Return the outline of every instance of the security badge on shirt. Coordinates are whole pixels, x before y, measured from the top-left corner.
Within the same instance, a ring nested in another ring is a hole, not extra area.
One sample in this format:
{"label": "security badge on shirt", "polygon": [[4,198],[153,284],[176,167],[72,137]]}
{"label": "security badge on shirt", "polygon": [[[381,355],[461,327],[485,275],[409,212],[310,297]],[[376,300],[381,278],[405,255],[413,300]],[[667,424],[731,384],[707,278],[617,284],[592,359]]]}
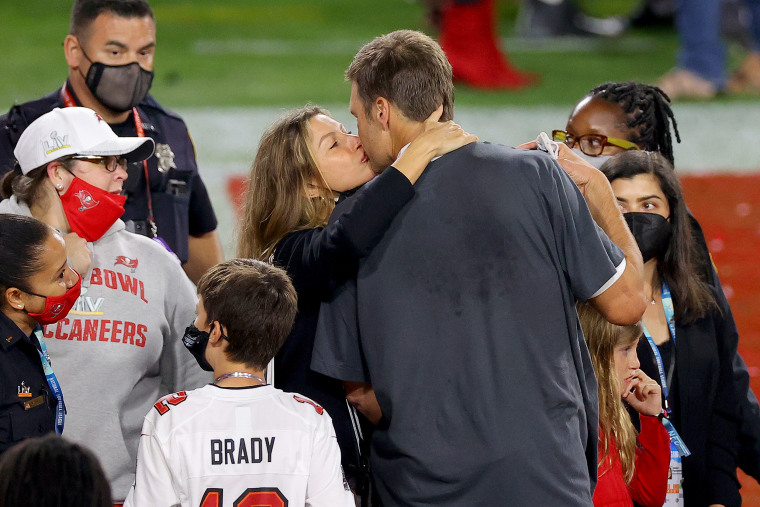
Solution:
{"label": "security badge on shirt", "polygon": [[25,410],[29,410],[43,404],[45,400],[44,394],[32,399],[31,388],[31,387],[27,385],[25,381],[22,380],[21,384],[17,388],[17,393],[19,398],[31,398],[31,399],[27,400],[22,403]]}
{"label": "security badge on shirt", "polygon": [[175,155],[171,148],[168,144],[160,143],[156,143],[155,155],[158,160],[158,169],[162,174],[165,173],[171,169],[176,169],[177,167],[175,161]]}

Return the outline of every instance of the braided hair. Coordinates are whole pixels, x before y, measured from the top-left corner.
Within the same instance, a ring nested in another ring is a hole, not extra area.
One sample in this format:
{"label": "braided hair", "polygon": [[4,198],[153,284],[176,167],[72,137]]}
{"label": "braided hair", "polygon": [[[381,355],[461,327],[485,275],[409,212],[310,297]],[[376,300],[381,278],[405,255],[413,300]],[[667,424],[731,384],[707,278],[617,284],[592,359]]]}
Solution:
{"label": "braided hair", "polygon": [[642,150],[659,152],[674,165],[673,144],[670,129],[671,122],[677,141],[681,142],[675,118],[669,105],[670,101],[668,95],[656,86],[633,82],[606,82],[596,87],[589,92],[589,96],[602,99],[610,103],[619,105],[626,116],[628,126],[632,131],[633,135],[630,141],[642,146]]}

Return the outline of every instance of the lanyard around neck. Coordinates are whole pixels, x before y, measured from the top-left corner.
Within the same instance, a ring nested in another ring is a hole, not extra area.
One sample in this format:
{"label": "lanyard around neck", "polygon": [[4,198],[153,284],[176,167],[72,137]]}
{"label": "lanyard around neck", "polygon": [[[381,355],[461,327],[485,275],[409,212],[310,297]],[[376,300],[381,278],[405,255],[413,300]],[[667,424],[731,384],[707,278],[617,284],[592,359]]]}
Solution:
{"label": "lanyard around neck", "polygon": [[56,434],[62,434],[65,420],[65,407],[62,390],[53,369],[43,336],[42,328],[38,326],[34,329],[33,334],[37,340],[40,346],[38,352],[46,379],[54,397],[57,399],[55,427]]}
{"label": "lanyard around neck", "polygon": [[653,353],[656,361],[661,382],[662,391],[666,401],[666,409],[670,414],[670,409],[668,405],[669,391],[668,387],[671,382],[675,365],[676,345],[676,338],[674,314],[674,308],[670,291],[667,283],[663,281],[661,287],[661,298],[670,334],[673,344],[673,349],[671,354],[669,367],[667,375],[666,374],[661,354],[650,333],[642,322],[643,331]]}
{"label": "lanyard around neck", "polygon": [[228,378],[247,378],[259,381],[263,385],[267,384],[265,380],[255,375],[245,372],[239,372],[235,371],[230,373],[223,374],[218,377],[214,379],[214,384],[218,384],[221,381]]}
{"label": "lanyard around neck", "polygon": [[670,291],[667,283],[663,281],[661,287],[661,299],[673,345],[670,360],[669,370],[666,376],[662,359],[659,349],[652,338],[651,335],[642,322],[643,331],[655,357],[661,382],[662,391],[665,401],[665,405],[666,417],[662,418],[662,422],[670,436],[672,446],[676,449],[681,457],[686,457],[692,454],[669,419],[672,410],[668,402],[669,393],[668,386],[671,381],[675,365],[676,347],[676,335],[674,313],[674,308]]}

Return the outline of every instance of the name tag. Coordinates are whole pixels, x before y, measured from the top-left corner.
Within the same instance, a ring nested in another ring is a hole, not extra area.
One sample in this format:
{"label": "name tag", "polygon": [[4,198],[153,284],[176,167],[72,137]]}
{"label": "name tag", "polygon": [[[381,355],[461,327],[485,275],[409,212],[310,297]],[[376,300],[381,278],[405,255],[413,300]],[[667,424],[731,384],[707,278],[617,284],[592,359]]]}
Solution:
{"label": "name tag", "polygon": [[45,396],[38,396],[38,397],[30,399],[30,400],[24,402],[23,405],[25,410],[29,410],[43,404],[45,400]]}

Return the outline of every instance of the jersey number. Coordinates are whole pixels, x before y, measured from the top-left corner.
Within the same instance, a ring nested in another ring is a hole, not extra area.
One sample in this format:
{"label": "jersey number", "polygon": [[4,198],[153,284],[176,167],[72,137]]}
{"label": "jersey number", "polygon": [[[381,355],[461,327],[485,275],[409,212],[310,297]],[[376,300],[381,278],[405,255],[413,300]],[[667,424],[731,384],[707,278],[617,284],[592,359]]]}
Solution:
{"label": "jersey number", "polygon": [[170,405],[175,406],[181,403],[186,400],[187,396],[186,391],[180,391],[180,392],[169,395],[163,398],[154,404],[154,408],[158,411],[160,415],[164,415],[166,413],[170,410]]}
{"label": "jersey number", "polygon": [[323,413],[323,408],[319,405],[311,400],[295,395],[294,394],[294,399],[299,402],[309,404],[313,406],[318,414],[322,415]]}
{"label": "jersey number", "polygon": [[[288,507],[288,501],[282,494],[278,488],[247,488],[234,502],[233,507]],[[205,491],[201,500],[200,507],[222,507],[223,495],[223,490],[218,488],[209,488]]]}

